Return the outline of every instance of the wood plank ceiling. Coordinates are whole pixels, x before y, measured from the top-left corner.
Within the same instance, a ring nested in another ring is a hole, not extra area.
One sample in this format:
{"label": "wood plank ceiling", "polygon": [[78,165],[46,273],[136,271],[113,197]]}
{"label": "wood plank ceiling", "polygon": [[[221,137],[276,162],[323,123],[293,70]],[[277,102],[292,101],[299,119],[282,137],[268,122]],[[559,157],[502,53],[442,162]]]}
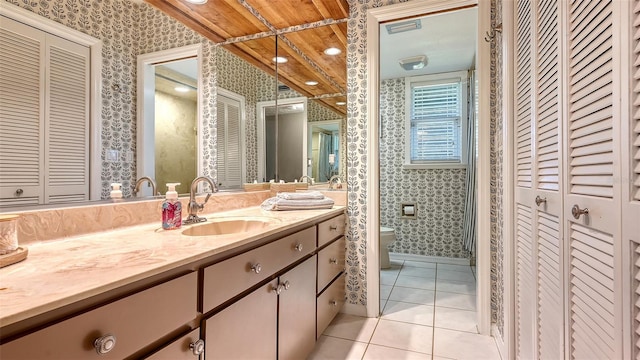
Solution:
{"label": "wood plank ceiling", "polygon": [[[192,4],[185,0],[144,0],[148,3],[176,19],[205,37],[273,76],[276,68],[274,61],[276,42],[274,34],[279,34],[277,54],[281,57],[286,57],[288,61],[277,65],[278,81],[307,97],[317,100],[342,115],[346,115],[346,106],[336,104],[346,101],[346,57],[348,5],[346,0],[211,0],[201,5]],[[331,56],[323,52],[330,47],[335,47],[342,51],[339,55]],[[318,81],[317,85],[306,85],[306,81]]]}

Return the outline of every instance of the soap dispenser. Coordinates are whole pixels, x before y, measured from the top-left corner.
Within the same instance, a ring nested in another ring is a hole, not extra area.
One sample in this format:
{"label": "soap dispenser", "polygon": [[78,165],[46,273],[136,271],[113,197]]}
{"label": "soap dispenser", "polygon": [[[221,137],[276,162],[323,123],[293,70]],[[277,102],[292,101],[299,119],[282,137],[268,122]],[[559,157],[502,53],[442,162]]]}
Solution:
{"label": "soap dispenser", "polygon": [[162,205],[162,225],[163,229],[168,230],[177,229],[181,227],[182,223],[181,213],[182,207],[181,203],[178,199],[178,194],[175,190],[175,187],[181,183],[167,183],[168,190],[166,193],[166,198]]}
{"label": "soap dispenser", "polygon": [[119,200],[123,197],[121,189],[121,184],[119,183],[111,183],[112,190],[111,190],[110,194],[110,198],[115,200]]}

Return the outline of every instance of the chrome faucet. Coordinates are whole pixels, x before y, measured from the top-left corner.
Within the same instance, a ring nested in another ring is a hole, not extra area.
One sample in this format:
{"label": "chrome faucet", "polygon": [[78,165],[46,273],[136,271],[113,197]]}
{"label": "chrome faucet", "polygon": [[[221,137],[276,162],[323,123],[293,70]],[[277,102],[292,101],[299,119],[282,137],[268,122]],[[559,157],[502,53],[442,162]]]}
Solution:
{"label": "chrome faucet", "polygon": [[137,180],[134,189],[134,194],[136,194],[141,190],[141,186],[145,181],[148,182],[152,189],[152,196],[154,196],[159,195],[156,190],[156,185],[154,181],[154,180],[149,177],[145,176],[143,176]]}
{"label": "chrome faucet", "polygon": [[[189,214],[187,218],[183,223],[185,225],[197,223],[206,221],[206,218],[197,216],[198,211],[202,210],[204,207],[204,205],[208,200],[213,192],[214,193],[218,191],[218,189],[214,182],[210,177],[205,176],[201,176],[194,179],[191,184],[190,191],[190,199],[188,207]],[[203,181],[207,182],[211,188],[212,193],[208,193],[203,203],[199,204],[196,200],[195,196],[196,196],[197,187],[198,183]]]}
{"label": "chrome faucet", "polygon": [[311,182],[311,178],[307,175],[303,175],[303,177],[302,175],[298,181],[301,182],[306,179],[306,182],[309,184],[313,183]]}
{"label": "chrome faucet", "polygon": [[336,184],[340,186],[337,188],[341,188],[341,183],[340,185],[341,177],[338,175],[334,175],[328,180],[329,188],[327,189],[331,190],[334,189],[334,180],[338,180],[336,182]]}

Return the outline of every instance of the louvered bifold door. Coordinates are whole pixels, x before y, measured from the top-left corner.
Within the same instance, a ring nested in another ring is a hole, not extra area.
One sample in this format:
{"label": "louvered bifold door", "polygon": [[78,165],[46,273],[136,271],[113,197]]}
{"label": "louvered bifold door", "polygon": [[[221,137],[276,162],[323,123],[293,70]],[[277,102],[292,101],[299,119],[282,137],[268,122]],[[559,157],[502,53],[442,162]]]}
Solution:
{"label": "louvered bifold door", "polygon": [[44,183],[44,150],[43,145],[44,129],[40,122],[44,115],[44,93],[45,73],[44,69],[45,51],[45,34],[28,26],[0,16],[0,211],[5,207],[38,204],[42,202],[42,187]]}
{"label": "louvered bifold door", "polygon": [[218,118],[217,135],[218,153],[217,157],[218,161],[217,170],[219,187],[225,189],[237,189],[242,187],[243,177],[242,170],[242,153],[241,110],[239,101],[223,96],[218,95]]}
{"label": "louvered bifold door", "polygon": [[624,350],[631,354],[627,357],[634,359],[640,359],[640,220],[640,167],[640,0],[635,0],[628,3],[628,8],[623,10],[623,14],[631,14],[628,25],[629,43],[623,56],[630,59],[628,70],[629,83],[631,87],[628,92],[623,86],[623,96],[627,94],[630,96],[628,100],[629,108],[623,110],[623,127],[622,134],[630,134],[629,138],[623,136],[622,153],[622,174],[629,174],[630,183],[622,188],[622,227],[623,249],[622,253],[625,261],[624,269],[631,269],[630,273],[623,278],[625,286],[629,286],[628,293],[630,297],[629,306],[624,309],[623,319],[630,319],[626,327],[629,346]]}
{"label": "louvered bifold door", "polygon": [[535,106],[533,146],[534,150],[533,175],[534,200],[531,206],[535,208],[535,236],[537,249],[537,358],[542,359],[560,359],[564,357],[563,347],[564,341],[564,292],[562,226],[561,218],[562,210],[562,198],[560,178],[562,172],[561,129],[561,105],[560,20],[560,0],[543,0],[535,2],[536,26],[534,47],[536,56],[534,63],[535,82],[534,87],[534,102]]}
{"label": "louvered bifold door", "polygon": [[532,120],[533,92],[532,45],[533,35],[532,23],[533,15],[532,2],[528,0],[518,0],[516,6],[516,17],[515,90],[514,97],[516,126],[514,135],[515,157],[515,214],[515,316],[516,354],[518,359],[534,359],[536,352],[536,260],[535,227],[536,228],[533,181],[533,140],[532,135],[534,127]]}
{"label": "louvered bifold door", "polygon": [[569,345],[567,349],[570,359],[622,359],[622,304],[621,289],[620,178],[620,123],[621,109],[619,104],[621,83],[620,55],[622,51],[620,41],[613,40],[620,35],[619,21],[613,20],[620,15],[622,1],[573,0],[566,2],[567,49],[566,88],[567,103],[566,150],[566,192],[564,209],[565,233],[568,240],[568,279]]}
{"label": "louvered bifold door", "polygon": [[45,123],[46,136],[45,141],[45,164],[46,172],[45,203],[53,203],[89,200],[89,141],[90,55],[89,48],[52,35],[47,35],[46,53],[47,59]]}

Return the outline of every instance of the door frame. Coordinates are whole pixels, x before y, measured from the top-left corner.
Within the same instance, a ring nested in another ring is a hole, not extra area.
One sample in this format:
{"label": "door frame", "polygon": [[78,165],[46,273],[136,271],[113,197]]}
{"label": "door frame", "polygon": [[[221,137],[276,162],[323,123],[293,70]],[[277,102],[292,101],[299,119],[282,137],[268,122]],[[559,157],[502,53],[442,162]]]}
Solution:
{"label": "door frame", "polygon": [[[155,178],[155,73],[154,64],[192,57],[196,57],[198,69],[197,85],[198,89],[197,100],[197,159],[202,159],[202,134],[203,86],[202,72],[203,67],[202,44],[196,44],[139,55],[137,59],[137,127],[136,156],[137,160],[136,177],[147,176]],[[197,160],[197,174],[203,174],[202,162]],[[147,187],[143,187],[143,196],[150,195]]]}
{"label": "door frame", "polygon": [[367,232],[369,245],[366,250],[367,264],[366,278],[367,288],[367,304],[366,312],[368,317],[379,317],[379,252],[380,203],[379,192],[379,86],[379,23],[424,14],[471,6],[478,6],[477,68],[485,70],[478,73],[479,92],[478,113],[479,112],[477,178],[478,182],[477,211],[477,290],[476,301],[478,330],[480,334],[489,335],[491,326],[490,243],[490,131],[489,91],[490,75],[490,53],[489,44],[484,41],[484,34],[490,29],[490,2],[473,0],[436,0],[427,2],[407,2],[367,10],[367,66],[368,70],[367,79],[368,86],[367,95],[367,165],[369,169],[367,176]]}

